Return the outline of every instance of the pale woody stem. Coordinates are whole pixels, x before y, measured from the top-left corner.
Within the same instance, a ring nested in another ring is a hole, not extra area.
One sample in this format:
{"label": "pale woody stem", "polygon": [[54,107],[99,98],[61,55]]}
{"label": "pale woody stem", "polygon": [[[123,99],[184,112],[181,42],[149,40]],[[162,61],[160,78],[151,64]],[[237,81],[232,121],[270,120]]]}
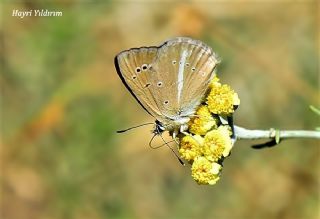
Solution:
{"label": "pale woody stem", "polygon": [[320,131],[316,131],[296,130],[278,130],[274,129],[266,130],[251,130],[243,128],[238,126],[234,126],[236,138],[240,140],[241,139],[274,139],[276,136],[277,130],[280,139],[299,138],[311,138],[320,139]]}

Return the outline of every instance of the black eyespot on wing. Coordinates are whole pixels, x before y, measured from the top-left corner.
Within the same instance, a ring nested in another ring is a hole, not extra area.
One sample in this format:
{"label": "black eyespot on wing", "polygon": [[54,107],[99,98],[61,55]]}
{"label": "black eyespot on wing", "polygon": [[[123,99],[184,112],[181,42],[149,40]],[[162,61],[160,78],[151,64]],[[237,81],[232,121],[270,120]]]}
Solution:
{"label": "black eyespot on wing", "polygon": [[143,64],[142,67],[143,72],[144,71],[147,70],[148,66],[147,68],[147,64]]}
{"label": "black eyespot on wing", "polygon": [[136,73],[140,73],[141,72],[141,68],[139,67],[136,68]]}

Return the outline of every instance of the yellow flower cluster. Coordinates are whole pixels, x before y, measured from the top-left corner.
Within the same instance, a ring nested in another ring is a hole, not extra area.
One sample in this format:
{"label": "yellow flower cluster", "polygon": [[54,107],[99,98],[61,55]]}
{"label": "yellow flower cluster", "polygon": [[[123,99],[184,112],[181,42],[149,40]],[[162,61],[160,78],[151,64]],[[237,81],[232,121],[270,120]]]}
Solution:
{"label": "yellow flower cluster", "polygon": [[222,125],[219,116],[226,115],[231,115],[234,111],[234,106],[241,104],[237,94],[227,85],[223,85],[219,83],[219,79],[216,77],[211,81],[210,90],[206,99],[199,107],[196,112],[195,115],[188,124],[188,130],[186,134],[179,137],[180,143],[179,148],[179,152],[182,158],[189,162],[191,165],[192,178],[199,184],[213,185],[219,180],[219,176],[222,168],[221,164],[224,158],[228,156],[232,148],[232,141],[230,136],[232,135],[231,128],[227,125]]}
{"label": "yellow flower cluster", "polygon": [[198,184],[207,184],[211,185],[216,184],[216,183],[219,179],[219,175],[221,168],[222,168],[220,164],[211,162],[204,157],[197,157],[194,161],[191,168],[192,174],[192,176]]}
{"label": "yellow flower cluster", "polygon": [[[217,163],[221,159],[228,156],[231,150],[232,146],[230,136],[231,133],[228,126],[219,126],[219,127],[208,132],[203,137],[199,135],[186,135],[181,138],[179,152],[182,158],[186,160],[192,164],[192,177],[200,184],[215,184],[219,177],[219,171],[221,168],[221,165]],[[220,168],[217,168],[218,165]]]}
{"label": "yellow flower cluster", "polygon": [[202,147],[204,140],[201,136],[197,135],[192,136],[186,135],[181,139],[180,144],[179,153],[180,153],[182,158],[190,162],[191,162],[197,157],[202,154]]}
{"label": "yellow flower cluster", "polygon": [[240,104],[240,100],[237,94],[232,90],[230,86],[225,84],[222,85],[217,78],[214,78],[211,83],[210,86],[211,89],[209,94],[207,97],[207,101],[208,107],[211,113],[215,114],[224,115],[228,115],[234,112],[234,106],[236,106]]}
{"label": "yellow flower cluster", "polygon": [[205,105],[201,105],[196,112],[195,116],[190,120],[189,125],[189,132],[193,134],[203,135],[213,128],[217,128],[217,123],[218,121],[214,118],[212,116],[208,108],[209,107]]}
{"label": "yellow flower cluster", "polygon": [[216,129],[209,132],[205,135],[203,149],[203,153],[206,158],[211,161],[216,162],[222,158],[222,157],[226,157],[229,155],[232,148],[232,144],[230,136],[232,134],[229,126],[221,126]]}

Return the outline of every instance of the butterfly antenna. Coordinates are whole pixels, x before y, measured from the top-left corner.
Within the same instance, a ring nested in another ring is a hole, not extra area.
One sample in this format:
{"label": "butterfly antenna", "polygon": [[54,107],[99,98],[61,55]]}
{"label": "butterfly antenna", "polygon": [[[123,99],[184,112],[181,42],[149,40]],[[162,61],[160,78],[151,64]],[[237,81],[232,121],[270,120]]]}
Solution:
{"label": "butterfly antenna", "polygon": [[182,160],[176,153],[173,149],[164,139],[160,133],[160,135],[161,139],[165,142],[163,143],[168,146],[168,147],[173,153],[176,157],[180,163],[181,165],[185,166],[185,164]]}
{"label": "butterfly antenna", "polygon": [[[166,145],[166,143],[164,143],[158,146],[154,146],[153,147],[152,142],[155,137],[156,136],[158,135],[157,134],[153,135],[153,136],[149,142],[149,147],[153,149],[157,149]],[[166,142],[169,143],[174,142],[174,140],[170,140],[172,141]]]}
{"label": "butterfly antenna", "polygon": [[160,147],[154,147],[152,146],[152,142],[156,135],[155,133],[150,140],[149,142],[149,146],[150,148],[155,149],[156,149]]}
{"label": "butterfly antenna", "polygon": [[153,123],[149,122],[151,123],[147,123],[139,125],[132,127],[122,130],[115,131],[118,133],[122,133],[128,131],[132,129],[138,128],[142,126],[154,124],[155,123]]}

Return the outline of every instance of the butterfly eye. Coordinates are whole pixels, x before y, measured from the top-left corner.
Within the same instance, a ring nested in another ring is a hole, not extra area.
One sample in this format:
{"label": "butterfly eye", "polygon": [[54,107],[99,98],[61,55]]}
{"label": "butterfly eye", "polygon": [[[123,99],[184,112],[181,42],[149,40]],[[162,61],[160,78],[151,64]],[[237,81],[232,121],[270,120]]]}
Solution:
{"label": "butterfly eye", "polygon": [[139,67],[136,68],[136,73],[140,73],[141,72],[141,68]]}
{"label": "butterfly eye", "polygon": [[147,88],[152,85],[149,83],[148,83],[144,86]]}
{"label": "butterfly eye", "polygon": [[147,68],[147,64],[143,64],[142,67],[143,72],[144,71],[147,70],[148,66]]}
{"label": "butterfly eye", "polygon": [[161,87],[163,83],[161,81],[156,84],[158,85],[156,86]]}
{"label": "butterfly eye", "polygon": [[194,67],[190,70],[195,71],[195,67]]}
{"label": "butterfly eye", "polygon": [[132,76],[132,79],[136,79],[137,77],[136,76]]}
{"label": "butterfly eye", "polygon": [[189,66],[191,64],[187,63],[186,62],[186,66]]}
{"label": "butterfly eye", "polygon": [[172,64],[175,65],[176,63],[175,59],[174,61],[173,59]]}
{"label": "butterfly eye", "polygon": [[163,104],[167,104],[166,105],[170,102],[167,100],[163,102],[165,103]]}

